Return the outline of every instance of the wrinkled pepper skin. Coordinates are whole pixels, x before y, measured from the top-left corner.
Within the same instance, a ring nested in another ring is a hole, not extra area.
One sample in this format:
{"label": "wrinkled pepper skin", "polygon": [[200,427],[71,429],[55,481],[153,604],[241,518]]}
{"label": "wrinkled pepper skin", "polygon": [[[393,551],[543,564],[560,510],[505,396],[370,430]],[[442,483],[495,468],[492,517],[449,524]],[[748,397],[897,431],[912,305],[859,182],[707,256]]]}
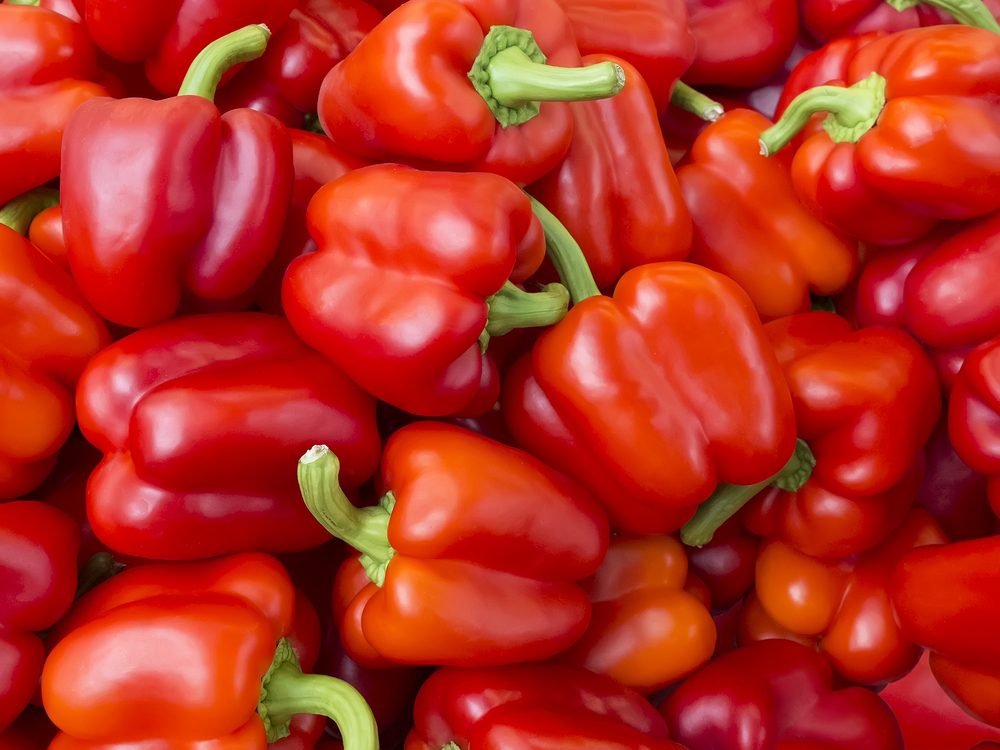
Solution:
{"label": "wrinkled pepper skin", "polygon": [[923,451],[941,412],[938,381],[931,362],[916,342],[900,331],[889,328],[869,328],[853,331],[847,320],[831,313],[810,312],[773,321],[764,326],[783,368],[794,402],[799,437],[809,443],[817,462],[810,479],[795,494],[771,488],[760,496],[746,519],[752,532],[779,538],[807,555],[831,558],[843,557],[874,547],[896,527],[916,498],[923,471]]}
{"label": "wrinkled pepper skin", "polygon": [[518,444],[588,487],[603,504],[615,529],[639,533],[663,533],[681,527],[720,482],[751,484],[774,476],[791,456],[796,438],[791,399],[776,359],[747,295],[732,280],[702,267],[680,262],[649,264],[627,272],[618,283],[614,297],[591,297],[572,307],[564,320],[541,335],[531,354],[516,362],[506,378],[503,394],[504,416]]}
{"label": "wrinkled pepper skin", "polygon": [[762,612],[744,606],[744,618],[757,614],[757,622],[741,624],[741,639],[791,638],[818,648],[839,675],[850,682],[868,685],[880,685],[898,678],[910,670],[920,656],[920,648],[900,628],[890,600],[890,576],[899,559],[915,547],[942,544],[948,540],[932,517],[923,510],[911,510],[909,516],[880,546],[859,555],[839,560],[824,560],[807,556],[778,541],[767,541],[762,545],[756,567],[756,595]]}
{"label": "wrinkled pepper skin", "polygon": [[517,284],[532,274],[544,258],[544,237],[527,197],[512,183],[496,175],[423,172],[400,165],[377,165],[354,171],[320,189],[308,206],[307,223],[319,250],[291,262],[282,285],[283,307],[298,335],[378,399],[420,416],[442,416],[460,411],[476,398],[490,365],[479,343],[490,310],[487,301],[509,280]]}
{"label": "wrinkled pepper skin", "polygon": [[[687,70],[696,55],[696,41],[687,22],[687,10],[683,0],[557,0],[570,21],[580,51],[582,55],[605,54],[626,60],[636,69],[648,87],[658,111],[664,111],[667,107],[674,84]],[[626,75],[626,90],[629,83]]]}
{"label": "wrinkled pepper skin", "polygon": [[[694,143],[677,175],[694,223],[694,238],[690,260],[731,277],[746,291],[763,319],[771,319],[809,310],[811,293],[826,296],[840,292],[854,276],[857,263],[857,244],[827,227],[807,211],[795,194],[790,175],[791,155],[778,154],[773,160],[760,157],[758,140],[760,132],[772,124],[762,115],[747,109],[731,110],[705,128]],[[767,196],[765,208],[760,207],[761,196]]]}
{"label": "wrinkled pepper skin", "polygon": [[319,355],[302,344],[284,319],[257,313],[237,313],[187,317],[137,332],[106,348],[90,362],[77,390],[77,405],[81,429],[89,441],[105,453],[88,484],[88,515],[96,535],[114,551],[148,558],[174,560],[203,558],[240,550],[289,551],[319,545],[326,535],[301,504],[291,466],[316,439],[326,440],[345,457],[345,486],[356,487],[372,474],[378,462],[380,442],[374,418],[374,401]]}
{"label": "wrinkled pepper skin", "polygon": [[4,731],[21,713],[35,693],[45,657],[45,647],[35,632],[46,630],[56,623],[71,606],[77,585],[77,554],[80,544],[78,526],[68,515],[41,502],[23,500],[0,504],[0,732]]}
{"label": "wrinkled pepper skin", "polygon": [[902,750],[903,746],[898,726],[889,709],[876,694],[858,687],[834,689],[831,670],[820,655],[798,644],[777,639],[747,646],[721,656],[686,680],[663,704],[662,711],[668,722],[672,736],[690,750],[778,750],[789,748],[835,750]]}
{"label": "wrinkled pepper skin", "polygon": [[716,645],[716,628],[709,611],[701,601],[684,589],[688,576],[688,567],[684,548],[677,539],[667,536],[620,536],[614,536],[599,571],[585,584],[593,607],[591,623],[581,639],[558,659],[564,663],[577,665],[612,678],[621,684],[645,695],[653,693],[675,682],[708,661]]}
{"label": "wrinkled pepper skin", "polygon": [[302,0],[291,12],[285,25],[271,39],[263,56],[249,63],[221,90],[218,100],[221,108],[225,110],[241,107],[249,107],[272,115],[288,127],[302,128],[307,114],[315,112],[322,82],[328,71],[348,54],[382,19],[382,14],[363,0]]}
{"label": "wrinkled pepper skin", "polygon": [[[271,116],[244,108],[221,115],[213,102],[201,96],[180,96],[158,101],[136,98],[120,100],[96,99],[76,110],[67,128],[62,159],[62,214],[70,267],[83,293],[106,319],[130,327],[148,326],[174,317],[182,303],[191,308],[226,302],[236,309],[250,305],[247,295],[276,252],[293,184],[292,150],[286,129]],[[132,158],[138,147],[150,158]]]}
{"label": "wrinkled pepper skin", "polygon": [[411,0],[371,31],[348,56],[329,72],[320,91],[318,113],[323,129],[335,142],[371,161],[400,161],[448,169],[494,172],[522,185],[536,181],[560,163],[571,143],[573,126],[569,109],[558,103],[542,104],[540,114],[524,124],[503,128],[467,76],[491,26],[506,25],[530,30],[550,65],[578,68],[580,59],[571,24],[555,0]]}
{"label": "wrinkled pepper skin", "polygon": [[992,537],[914,550],[901,559],[893,572],[891,583],[892,602],[902,628],[907,637],[931,650],[930,667],[936,678],[950,695],[972,715],[993,726],[1000,726],[1000,709],[995,699],[1000,692],[1000,651],[995,638],[1000,624],[1000,603],[992,594],[1000,584],[996,561],[1000,551],[1000,537]]}
{"label": "wrinkled pepper skin", "polygon": [[560,666],[518,665],[504,668],[482,669],[441,669],[431,676],[418,693],[414,714],[415,725],[406,740],[405,750],[439,750],[456,746],[470,749],[556,747],[571,750],[599,747],[603,750],[683,750],[682,746],[670,741],[666,725],[662,718],[644,698],[607,677],[576,668]]}
{"label": "wrinkled pepper skin", "polygon": [[111,340],[104,323],[87,303],[69,275],[46,258],[23,237],[9,227],[0,225],[0,499],[17,497],[33,490],[41,483],[54,465],[58,451],[70,434],[75,421],[73,398],[74,387],[88,360]]}
{"label": "wrinkled pepper skin", "polygon": [[85,0],[77,5],[83,5],[87,30],[96,45],[109,56],[120,61],[133,62],[144,61],[146,77],[163,96],[175,96],[189,66],[199,52],[210,42],[230,32],[250,24],[265,24],[273,34],[279,31],[296,5],[296,0],[167,0],[151,3],[141,0]]}
{"label": "wrinkled pepper skin", "polygon": [[606,55],[590,55],[583,59],[584,65],[609,60],[619,63],[625,72],[626,84],[620,93],[609,99],[569,104],[574,120],[574,134],[569,153],[559,166],[528,191],[557,217],[581,247],[599,288],[609,290],[625,271],[651,262],[685,260],[691,245],[691,220],[662,137],[654,104],[644,80],[628,62]]}
{"label": "wrinkled pepper skin", "polygon": [[1000,518],[1000,417],[1000,389],[997,384],[1000,371],[1000,337],[978,347],[969,354],[957,378],[949,403],[949,435],[958,456],[972,469],[988,476],[988,497],[995,514]]}
{"label": "wrinkled pepper skin", "polygon": [[0,205],[59,176],[61,145],[65,126],[71,115],[81,104],[95,97],[107,96],[105,89],[96,83],[98,72],[95,49],[82,25],[48,9],[21,5],[2,4],[0,8],[0,95],[4,99],[0,112]]}
{"label": "wrinkled pepper skin", "polygon": [[[947,12],[927,4],[918,4],[898,11],[883,0],[799,0],[799,7],[803,26],[813,38],[822,43],[836,39],[874,31],[890,33],[918,27],[934,26],[955,21]],[[1000,14],[1000,5],[994,0],[983,0],[994,16]]]}
{"label": "wrinkled pepper skin", "polygon": [[596,501],[582,488],[525,453],[447,423],[421,422],[399,429],[387,442],[378,479],[379,489],[394,499],[383,510],[380,565],[385,579],[379,584],[376,576],[348,605],[341,624],[341,638],[350,655],[364,665],[369,654],[357,652],[356,643],[391,663],[457,666],[485,666],[546,659],[564,650],[583,634],[591,617],[591,604],[579,582],[595,573],[608,547],[608,522]]}

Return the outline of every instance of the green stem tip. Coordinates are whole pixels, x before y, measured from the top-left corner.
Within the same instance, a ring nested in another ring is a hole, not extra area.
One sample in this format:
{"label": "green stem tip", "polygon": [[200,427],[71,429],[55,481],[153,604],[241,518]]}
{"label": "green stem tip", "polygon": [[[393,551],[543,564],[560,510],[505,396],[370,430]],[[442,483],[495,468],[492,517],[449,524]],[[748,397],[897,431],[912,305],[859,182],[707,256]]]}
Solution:
{"label": "green stem tip", "polygon": [[555,324],[565,316],[569,302],[569,292],[562,284],[554,283],[545,285],[540,292],[530,293],[521,289],[508,280],[499,291],[487,300],[489,312],[485,330],[491,336],[502,336],[517,328],[542,327]]}
{"label": "green stem tip", "polygon": [[265,51],[270,35],[270,29],[262,23],[243,27],[223,36],[210,43],[200,51],[191,64],[178,92],[178,96],[187,95],[196,95],[213,101],[219,83],[224,73],[235,65],[259,58]]}
{"label": "green stem tip", "polygon": [[40,213],[46,209],[59,204],[59,194],[57,190],[46,188],[37,188],[21,195],[0,208],[0,224],[5,225],[19,234],[26,235],[33,219]]}
{"label": "green stem tip", "polygon": [[691,113],[708,122],[715,122],[724,112],[724,108],[720,103],[713,100],[689,86],[678,80],[671,95],[671,104],[683,110]]}
{"label": "green stem tip", "polygon": [[901,11],[924,4],[930,5],[941,9],[949,13],[955,20],[964,25],[976,27],[996,33],[1000,33],[1000,25],[987,6],[980,0],[886,0],[887,4],[896,10]]}
{"label": "green stem tip", "polygon": [[769,486],[774,485],[785,491],[792,492],[798,491],[810,477],[815,464],[815,457],[807,444],[801,440],[797,440],[792,456],[780,471],[768,479],[752,485],[740,485],[720,484],[709,498],[700,505],[692,519],[685,524],[680,533],[682,542],[689,546],[700,547],[710,542],[718,528],[737,512],[754,497]]}
{"label": "green stem tip", "polygon": [[553,264],[562,282],[568,290],[573,303],[577,304],[589,297],[600,296],[601,292],[597,286],[582,249],[558,218],[535,198],[529,195],[533,212],[542,225],[546,243],[546,254]]}

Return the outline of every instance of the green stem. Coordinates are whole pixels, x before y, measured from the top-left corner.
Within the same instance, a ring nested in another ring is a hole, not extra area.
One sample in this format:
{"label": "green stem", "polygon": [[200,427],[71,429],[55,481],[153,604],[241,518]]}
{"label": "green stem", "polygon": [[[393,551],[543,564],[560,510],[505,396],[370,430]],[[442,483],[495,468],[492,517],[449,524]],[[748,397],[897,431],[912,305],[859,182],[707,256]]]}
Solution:
{"label": "green stem", "polygon": [[573,303],[578,304],[585,299],[601,295],[585,257],[579,245],[558,219],[542,204],[536,199],[529,195],[534,214],[539,219],[545,235],[547,255],[555,267],[562,282],[569,291]]}
{"label": "green stem", "polygon": [[298,481],[304,502],[317,521],[334,536],[344,541],[363,554],[361,562],[369,576],[378,586],[383,584],[386,568],[395,552],[389,543],[387,531],[394,499],[391,493],[383,497],[377,506],[359,508],[353,505],[339,486],[340,460],[326,445],[316,445],[301,457],[298,466]]}
{"label": "green stem", "polygon": [[178,96],[187,95],[200,96],[212,101],[221,78],[226,71],[235,65],[259,58],[264,52],[271,33],[266,25],[258,24],[243,27],[215,40],[202,49],[192,62],[178,92]]}
{"label": "green stem", "polygon": [[40,5],[40,0],[6,0],[5,4],[10,5],[14,5],[31,6],[36,7]]}
{"label": "green stem", "polygon": [[540,110],[539,103],[547,101],[580,101],[600,99],[615,95],[623,88],[625,81],[624,70],[618,64],[607,61],[582,67],[568,68],[547,65],[545,56],[537,45],[531,32],[525,29],[502,25],[491,27],[468,74],[476,91],[482,96],[498,121],[504,127],[522,124],[536,116]]}
{"label": "green stem", "polygon": [[569,292],[563,285],[555,283],[545,285],[539,293],[528,293],[508,280],[501,289],[487,300],[489,312],[485,330],[491,336],[502,336],[517,328],[541,327],[555,324],[565,316],[569,302]]}
{"label": "green stem", "polygon": [[949,13],[957,21],[962,24],[979,28],[1000,34],[1000,25],[990,11],[981,0],[886,0],[887,4],[899,11],[925,4],[939,8]]}
{"label": "green stem", "polygon": [[832,297],[811,295],[811,304],[810,309],[813,311],[820,311],[836,313],[837,311]]}
{"label": "green stem", "polygon": [[848,88],[833,86],[818,86],[803,92],[793,100],[777,123],[763,132],[760,137],[761,155],[768,156],[774,154],[790,142],[815,114],[825,112],[831,113],[822,126],[835,142],[855,142],[875,124],[885,104],[885,79],[875,72],[865,79]]}
{"label": "green stem", "polygon": [[91,557],[80,571],[78,578],[78,586],[76,594],[77,599],[96,586],[116,575],[126,567],[122,564],[117,563],[109,552],[98,552]]}
{"label": "green stem", "polygon": [[371,709],[361,694],[346,681],[324,675],[303,674],[287,638],[279,642],[271,667],[263,678],[257,711],[266,727],[268,743],[274,742],[289,735],[291,718],[299,714],[312,714],[326,716],[335,722],[343,740],[344,750],[379,750],[378,728]]}
{"label": "green stem", "polygon": [[691,113],[708,122],[715,122],[724,112],[724,106],[706,96],[681,81],[677,81],[671,96],[671,104],[683,110]]}
{"label": "green stem", "polygon": [[682,542],[689,546],[700,547],[710,542],[718,528],[737,512],[756,495],[773,484],[788,492],[795,492],[803,486],[810,476],[815,465],[815,458],[807,444],[803,440],[798,440],[792,455],[784,467],[776,474],[768,479],[753,485],[738,485],[720,484],[709,498],[700,505],[693,518],[684,525],[680,534]]}
{"label": "green stem", "polygon": [[59,194],[57,190],[46,188],[38,188],[21,195],[0,208],[0,224],[5,225],[19,234],[26,235],[33,218],[46,209],[59,204]]}

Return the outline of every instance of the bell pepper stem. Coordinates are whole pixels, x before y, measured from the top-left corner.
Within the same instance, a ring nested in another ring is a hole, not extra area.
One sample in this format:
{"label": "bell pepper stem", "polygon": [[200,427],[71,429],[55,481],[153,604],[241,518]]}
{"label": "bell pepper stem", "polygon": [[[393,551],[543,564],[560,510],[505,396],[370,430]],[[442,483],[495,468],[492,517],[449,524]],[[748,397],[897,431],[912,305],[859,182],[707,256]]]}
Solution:
{"label": "bell pepper stem", "polygon": [[116,575],[126,567],[122,563],[117,563],[109,552],[98,552],[91,557],[80,571],[78,578],[78,585],[76,593],[77,599],[98,585]]}
{"label": "bell pepper stem", "polygon": [[33,218],[46,209],[59,204],[59,194],[57,190],[46,188],[38,188],[21,195],[0,208],[0,224],[5,225],[19,234],[26,235]]}
{"label": "bell pepper stem", "polygon": [[224,73],[235,65],[259,58],[265,51],[271,32],[266,25],[258,24],[243,27],[221,37],[210,43],[200,51],[192,62],[178,91],[178,96],[187,95],[195,95],[213,101],[219,83]]}
{"label": "bell pepper stem", "polygon": [[823,127],[835,142],[855,142],[874,125],[885,104],[885,78],[873,72],[865,79],[847,88],[835,86],[820,86],[810,89],[795,97],[777,123],[763,132],[760,138],[760,153],[764,156],[771,156],[789,143],[807,123],[814,114],[827,112],[831,115],[824,120]]}
{"label": "bell pepper stem", "polygon": [[10,5],[14,5],[31,6],[36,7],[40,5],[40,0],[6,0],[5,4]]}
{"label": "bell pepper stem", "polygon": [[540,110],[539,103],[546,101],[581,101],[605,98],[616,94],[624,87],[625,75],[621,66],[609,61],[573,68],[567,68],[547,65],[545,56],[528,30],[509,26],[497,25],[491,27],[468,74],[473,86],[487,104],[502,127],[522,124],[537,116]]}
{"label": "bell pepper stem", "polygon": [[334,536],[344,541],[363,554],[361,562],[372,581],[382,586],[386,568],[394,553],[388,541],[388,525],[394,500],[391,492],[383,497],[377,506],[359,508],[353,505],[339,485],[340,460],[326,445],[316,445],[300,458],[298,466],[298,481],[304,502],[317,521]]}
{"label": "bell pepper stem", "polygon": [[710,542],[718,528],[741,509],[750,500],[760,492],[773,484],[786,491],[793,492],[801,488],[809,478],[815,465],[815,458],[807,444],[803,440],[798,440],[792,455],[786,464],[778,473],[766,480],[752,485],[740,485],[720,484],[710,497],[699,506],[694,516],[682,527],[680,536],[683,543],[689,546],[700,547]]}
{"label": "bell pepper stem", "polygon": [[577,242],[559,220],[542,204],[536,199],[529,195],[533,211],[542,225],[546,242],[546,254],[553,264],[562,282],[569,291],[572,302],[576,304],[587,298],[601,295],[585,257]]}
{"label": "bell pepper stem", "polygon": [[378,728],[370,707],[360,693],[346,681],[325,675],[303,674],[288,639],[283,639],[279,642],[273,662],[262,682],[258,711],[267,732],[267,741],[271,743],[288,736],[290,732],[289,725],[293,716],[300,714],[314,714],[328,717],[336,723],[342,737],[344,750],[379,750]]}
{"label": "bell pepper stem", "polygon": [[679,80],[675,85],[671,97],[671,104],[683,110],[691,113],[708,122],[715,122],[724,112],[724,107],[720,104]]}
{"label": "bell pepper stem", "polygon": [[947,12],[962,24],[979,28],[1000,34],[1000,25],[982,0],[886,0],[887,4],[896,10],[901,11],[924,4],[930,5],[941,9]]}
{"label": "bell pepper stem", "polygon": [[501,289],[487,300],[489,312],[485,331],[491,336],[502,336],[517,328],[552,326],[563,318],[567,312],[569,301],[569,292],[563,285],[556,283],[545,285],[540,292],[530,293],[521,289],[508,280]]}

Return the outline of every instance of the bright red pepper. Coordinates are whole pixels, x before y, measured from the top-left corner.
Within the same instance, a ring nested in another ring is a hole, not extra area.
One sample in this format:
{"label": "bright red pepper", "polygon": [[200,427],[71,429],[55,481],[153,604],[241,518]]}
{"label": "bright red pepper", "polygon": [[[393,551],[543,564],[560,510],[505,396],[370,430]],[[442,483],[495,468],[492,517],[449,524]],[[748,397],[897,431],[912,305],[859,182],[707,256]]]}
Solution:
{"label": "bright red pepper", "polygon": [[[857,244],[829,228],[808,212],[795,195],[790,175],[791,155],[781,155],[770,161],[759,156],[758,134],[772,124],[765,117],[744,108],[729,111],[699,134],[677,176],[694,223],[694,239],[690,260],[731,277],[747,292],[763,319],[775,318],[810,309],[810,293],[826,296],[842,291],[854,275],[857,262]],[[767,196],[766,206],[761,207],[761,196]]]}
{"label": "bright red pepper", "polygon": [[42,697],[47,713],[63,733],[52,747],[103,747],[124,742],[169,747],[194,747],[194,741],[207,740],[210,747],[264,748],[265,737],[272,742],[287,735],[291,719],[299,713],[322,713],[337,722],[347,738],[347,749],[370,750],[378,748],[377,729],[370,709],[355,689],[338,679],[304,675],[288,637],[294,627],[295,592],[286,572],[274,558],[258,553],[243,553],[201,563],[153,564],[132,568],[102,584],[81,599],[58,628],[58,641],[47,659],[42,675]]}
{"label": "bright red pepper", "polygon": [[88,515],[95,532],[111,549],[135,556],[162,559],[195,559],[245,549],[287,551],[319,545],[326,536],[300,502],[294,476],[287,469],[314,440],[325,440],[346,459],[345,484],[352,488],[369,478],[378,463],[379,439],[374,418],[374,401],[319,355],[302,344],[282,318],[257,313],[238,313],[187,317],[139,331],[111,345],[92,359],[80,381],[76,399],[83,434],[106,455],[88,484]]}
{"label": "bright red pepper", "polygon": [[85,363],[111,339],[105,325],[85,301],[69,275],[47,259],[20,234],[27,230],[29,219],[52,197],[38,190],[0,209],[0,499],[17,497],[35,489],[50,471],[74,424],[73,391]]}
{"label": "bright red pepper", "polygon": [[972,25],[987,25],[994,15],[1000,14],[1000,5],[994,0],[984,0],[983,4],[946,0],[934,0],[925,4],[921,2],[914,3],[882,0],[798,0],[803,25],[812,37],[821,42],[873,31],[894,32],[916,27],[931,26],[958,21]]}
{"label": "bright red pepper", "polygon": [[684,588],[688,577],[688,566],[684,548],[675,538],[667,536],[619,536],[613,538],[599,570],[586,584],[593,612],[587,631],[559,660],[611,677],[623,685],[644,694],[653,693],[675,682],[707,662],[714,651],[716,639],[715,625],[706,606]]}
{"label": "bright red pepper", "polygon": [[220,92],[217,99],[222,109],[249,107],[272,115],[290,127],[301,128],[307,115],[316,111],[320,87],[328,71],[348,54],[382,19],[382,14],[363,0],[301,0],[288,17],[288,21],[271,39],[263,57],[246,65]]}
{"label": "bright red pepper", "polygon": [[661,134],[654,103],[643,80],[629,63],[604,54],[584,57],[584,64],[613,60],[625,70],[626,85],[618,95],[609,99],[569,104],[574,120],[574,137],[568,154],[559,166],[528,190],[551,211],[580,244],[597,284],[601,289],[610,289],[625,271],[654,261],[684,260],[691,245],[691,222]]}
{"label": "bright red pepper", "polygon": [[821,219],[872,244],[896,244],[919,238],[941,220],[972,219],[1000,209],[1000,149],[984,148],[1000,141],[1000,107],[993,100],[1000,85],[1000,34],[967,26],[942,26],[901,32],[869,42],[852,55],[844,79],[851,88],[834,86],[809,89],[790,104],[777,124],[761,135],[763,153],[776,153],[818,112],[833,112],[822,124],[827,131],[810,136],[795,154],[792,176],[800,196]]}
{"label": "bright red pepper", "polygon": [[622,88],[623,70],[608,62],[582,69],[571,24],[555,0],[410,0],[373,29],[348,56],[330,71],[320,91],[318,113],[325,132],[341,145],[371,160],[411,162],[448,168],[494,172],[521,184],[537,181],[560,162],[568,150],[572,136],[572,119],[567,107],[552,102],[609,97]]}
{"label": "bright red pepper", "polygon": [[[482,344],[484,335],[501,335],[517,325],[547,325],[562,317],[569,299],[566,290],[555,284],[532,296],[514,286],[536,271],[544,256],[544,237],[527,198],[514,184],[495,175],[423,172],[398,165],[377,165],[354,171],[320,189],[309,205],[307,220],[319,250],[291,262],[283,283],[283,306],[295,331],[376,398],[415,414],[434,417],[459,412],[475,399],[490,369]],[[483,409],[495,402],[495,393]]]}
{"label": "bright red pepper", "polygon": [[458,748],[540,748],[622,750],[683,750],[682,746],[670,741],[665,722],[644,698],[607,677],[576,668],[556,666],[519,665],[504,668],[482,669],[441,669],[429,678],[418,695],[414,715],[415,726],[407,738],[404,750],[437,750]]}
{"label": "bright red pepper", "polygon": [[1000,338],[996,338],[973,350],[968,356],[956,380],[949,403],[949,435],[958,456],[975,471],[988,475],[988,497],[995,514],[1000,517],[1000,388],[998,378],[1000,371]]}
{"label": "bright red pepper", "polygon": [[276,251],[292,189],[293,173],[291,149],[286,129],[271,116],[244,108],[221,115],[212,100],[221,72],[238,59],[252,59],[263,51],[267,36],[262,28],[252,25],[214,42],[193,65],[179,96],[160,101],[135,98],[120,100],[97,99],[76,110],[67,128],[62,159],[62,213],[70,265],[83,293],[104,317],[122,325],[141,327],[171,318],[183,302],[188,306],[227,303],[237,308],[249,306],[248,293]]}
{"label": "bright red pepper", "polygon": [[774,640],[750,645],[724,655],[690,677],[667,699],[662,708],[673,736],[691,750],[900,750],[903,746],[898,726],[886,704],[873,693],[858,687],[834,689],[830,668],[818,654],[798,644]]}
{"label": "bright red pepper", "polygon": [[890,600],[889,579],[898,560],[915,547],[943,543],[948,540],[929,514],[921,510],[911,510],[910,515],[880,546],[859,555],[839,560],[823,560],[807,556],[777,540],[763,543],[756,565],[756,595],[763,611],[755,613],[753,607],[744,607],[744,617],[758,617],[753,627],[741,627],[741,638],[759,639],[792,636],[819,649],[842,678],[861,684],[879,685],[898,678],[910,670],[920,656],[920,648],[900,629]]}
{"label": "bright red pepper", "polygon": [[105,89],[94,82],[98,77],[96,54],[92,43],[81,25],[53,11],[24,5],[2,4],[0,8],[0,95],[4,99],[0,111],[0,204],[4,204],[18,196],[59,176],[61,143],[65,126],[72,113],[86,100],[107,95]]}
{"label": "bright red pepper", "polygon": [[70,271],[62,225],[62,215],[60,206],[56,205],[46,208],[36,215],[29,226],[28,235],[29,241],[47,257],[69,273]]}
{"label": "bright red pepper", "polygon": [[151,3],[141,0],[83,0],[78,6],[83,6],[87,30],[97,46],[114,59],[127,62],[144,61],[147,78],[163,95],[173,96],[177,94],[188,68],[199,52],[212,41],[249,24],[265,24],[273,34],[283,26],[296,4],[296,0],[167,0]]}
{"label": "bright red pepper", "polygon": [[[394,663],[478,666],[544,659],[562,651],[582,635],[590,618],[591,604],[578,582],[596,571],[607,549],[607,522],[597,503],[581,487],[524,453],[452,425],[424,421],[406,426],[390,437],[383,455],[378,485],[385,493],[376,507],[356,509],[343,494],[337,482],[340,460],[324,446],[317,446],[300,459],[299,479],[306,505],[329,531],[362,552],[361,561],[372,582],[351,600],[340,629],[347,652],[362,662],[371,652]],[[356,644],[366,645],[368,653],[357,654]]]}
{"label": "bright red pepper", "polygon": [[77,553],[80,543],[77,524],[64,513],[43,503],[34,501],[15,501],[0,504],[0,732],[7,728],[28,704],[35,693],[45,657],[45,649],[41,640],[35,633],[50,628],[71,606],[77,585]]}

